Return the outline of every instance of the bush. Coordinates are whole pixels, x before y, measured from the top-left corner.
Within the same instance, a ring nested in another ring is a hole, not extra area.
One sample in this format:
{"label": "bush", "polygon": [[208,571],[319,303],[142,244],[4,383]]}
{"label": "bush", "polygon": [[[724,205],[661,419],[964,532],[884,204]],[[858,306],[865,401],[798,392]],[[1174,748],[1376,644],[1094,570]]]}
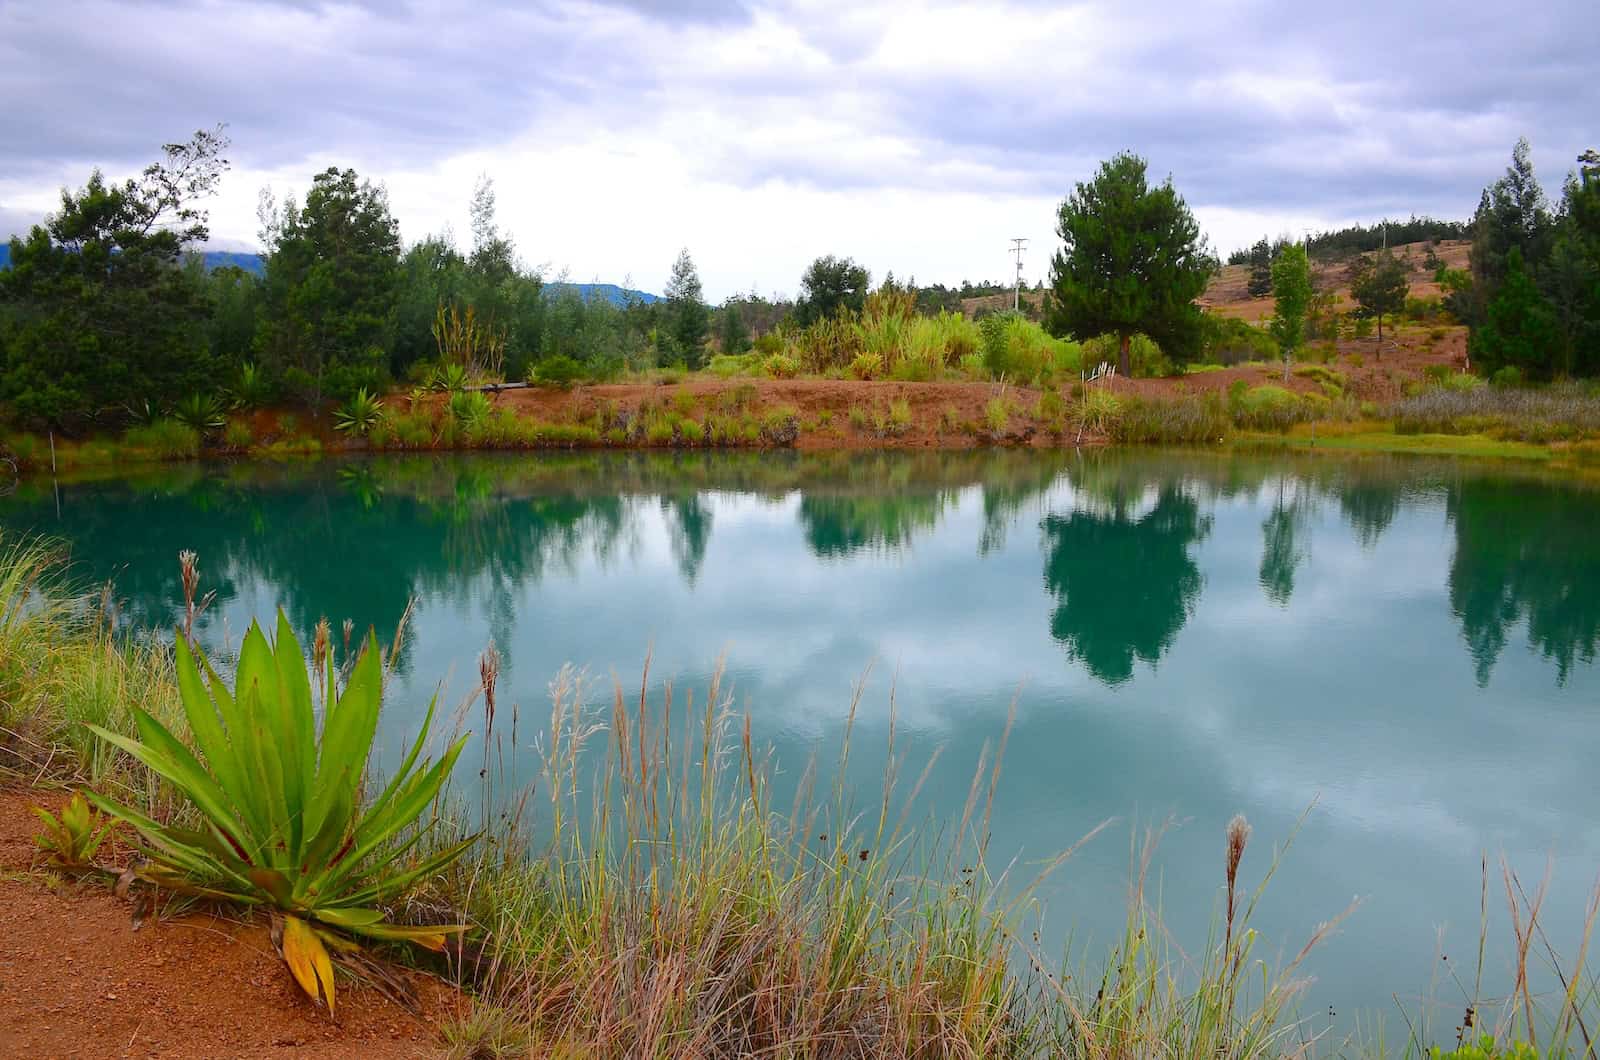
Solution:
{"label": "bush", "polygon": [[448,410],[451,416],[462,428],[470,430],[487,417],[493,409],[485,393],[474,391],[462,391],[452,395],[448,405]]}
{"label": "bush", "polygon": [[1038,324],[1017,313],[1003,312],[986,316],[979,324],[984,365],[990,375],[996,378],[1004,377],[1023,382],[1047,379],[1054,375],[1079,372],[1085,350],[1076,343],[1053,338]]}
{"label": "bush", "polygon": [[707,365],[707,371],[716,376],[724,379],[736,376],[760,373],[760,354],[747,353],[739,355],[719,354],[712,356]]}
{"label": "bush", "polygon": [[565,355],[555,355],[538,362],[531,371],[529,381],[539,386],[566,388],[584,380],[587,376],[586,369],[579,362]]}
{"label": "bush", "polygon": [[851,378],[859,380],[872,380],[880,373],[883,367],[883,357],[876,353],[862,353],[854,358],[848,367],[847,371]]}
{"label": "bush", "polygon": [[1207,313],[1202,317],[1202,362],[1226,366],[1253,361],[1276,359],[1279,352],[1275,341],[1269,333],[1242,320],[1222,317]]}
{"label": "bush", "polygon": [[160,460],[190,458],[198,456],[200,445],[200,433],[192,427],[173,418],[162,418],[148,425],[129,428],[124,437],[124,443],[131,448],[146,451]]}
{"label": "bush", "polygon": [[1078,430],[1093,434],[1110,434],[1122,413],[1124,404],[1113,392],[1098,386],[1087,389],[1077,407],[1075,418]]}
{"label": "bush", "polygon": [[998,396],[986,402],[984,417],[985,425],[991,435],[998,437],[1003,435],[1008,431],[1011,408],[1009,400],[1002,396]]}
{"label": "bush", "polygon": [[381,399],[374,396],[362,387],[352,396],[334,414],[334,425],[337,430],[364,437],[382,420],[384,410]]}
{"label": "bush", "polygon": [[[1153,377],[1171,375],[1173,367],[1153,340],[1141,333],[1133,335],[1130,341],[1130,364],[1134,377]],[[1117,364],[1120,354],[1120,338],[1113,334],[1104,334],[1082,343],[1081,363],[1093,367],[1101,363]]]}
{"label": "bush", "polygon": [[221,430],[225,425],[222,402],[216,396],[193,393],[179,400],[171,416],[202,435],[214,430]]}
{"label": "bush", "polygon": [[1498,369],[1492,374],[1490,381],[1492,385],[1500,387],[1509,387],[1513,388],[1522,386],[1524,381],[1523,372],[1516,366],[1508,365]]}

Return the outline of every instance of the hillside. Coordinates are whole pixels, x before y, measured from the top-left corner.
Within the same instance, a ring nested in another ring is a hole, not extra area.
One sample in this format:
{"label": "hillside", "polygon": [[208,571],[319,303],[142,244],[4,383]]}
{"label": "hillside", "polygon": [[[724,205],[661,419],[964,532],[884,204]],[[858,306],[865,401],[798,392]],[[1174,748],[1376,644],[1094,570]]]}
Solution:
{"label": "hillside", "polygon": [[[1249,265],[1231,265],[1225,267],[1214,277],[1199,303],[1218,315],[1245,320],[1253,323],[1272,316],[1273,300],[1271,296],[1252,298],[1247,291]],[[1442,293],[1431,271],[1424,265],[1430,244],[1425,241],[1393,247],[1396,257],[1408,264],[1409,295],[1414,298],[1440,298]],[[1312,260],[1313,284],[1319,292],[1332,292],[1341,311],[1353,304],[1345,272],[1348,262],[1349,258],[1336,260]],[[1467,269],[1471,242],[1466,240],[1441,241],[1433,250],[1438,258],[1451,269]]]}

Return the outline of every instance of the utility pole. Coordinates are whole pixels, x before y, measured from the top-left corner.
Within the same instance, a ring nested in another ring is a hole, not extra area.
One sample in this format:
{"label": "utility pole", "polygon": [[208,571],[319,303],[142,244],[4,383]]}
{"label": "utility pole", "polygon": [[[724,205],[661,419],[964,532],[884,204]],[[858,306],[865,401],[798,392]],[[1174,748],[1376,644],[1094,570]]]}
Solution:
{"label": "utility pole", "polygon": [[1016,285],[1014,297],[1014,311],[1020,311],[1020,288],[1022,280],[1022,256],[1028,239],[1019,237],[1012,239],[1012,251],[1016,260]]}

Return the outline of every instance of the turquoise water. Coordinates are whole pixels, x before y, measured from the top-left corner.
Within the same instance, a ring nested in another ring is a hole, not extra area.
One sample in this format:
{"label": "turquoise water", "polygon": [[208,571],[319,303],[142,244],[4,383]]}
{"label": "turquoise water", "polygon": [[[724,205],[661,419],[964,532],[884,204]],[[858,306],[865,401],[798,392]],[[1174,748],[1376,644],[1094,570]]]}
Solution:
{"label": "turquoise water", "polygon": [[[812,757],[832,761],[857,681],[866,673],[849,779],[875,798],[892,694],[908,773],[941,749],[920,803],[935,818],[959,814],[978,757],[1016,711],[995,805],[991,860],[1043,860],[1110,817],[1116,821],[1044,886],[1046,941],[1102,946],[1120,929],[1133,833],[1171,821],[1154,864],[1165,917],[1181,944],[1202,943],[1220,891],[1224,823],[1243,812],[1256,830],[1243,873],[1252,884],[1303,814],[1306,820],[1261,907],[1262,953],[1293,955],[1320,922],[1362,903],[1308,962],[1311,1014],[1375,1012],[1400,1025],[1394,998],[1438,997],[1442,1022],[1459,1016],[1460,991],[1430,984],[1455,962],[1468,977],[1478,941],[1481,859],[1504,856],[1533,883],[1553,865],[1547,927],[1556,943],[1572,937],[1600,859],[1600,712],[1595,653],[1600,624],[1600,493],[1513,469],[1392,459],[1004,452],[846,455],[747,454],[412,457],[286,465],[202,465],[106,483],[30,483],[0,503],[0,525],[65,537],[80,578],[113,581],[126,622],[169,629],[181,607],[176,551],[194,548],[215,601],[202,623],[205,641],[224,655],[248,623],[282,604],[298,628],[346,617],[388,639],[411,597],[417,601],[385,724],[395,747],[442,681],[447,705],[471,691],[479,653],[492,637],[504,657],[501,712],[514,702],[524,722],[509,768],[525,780],[538,768],[530,733],[547,714],[547,686],[565,662],[636,688],[647,651],[654,677],[702,694],[720,657],[757,742],[771,747],[789,783]],[[1510,937],[1497,874],[1490,894],[1495,937]],[[1489,986],[1502,980],[1504,949],[1490,952]]]}

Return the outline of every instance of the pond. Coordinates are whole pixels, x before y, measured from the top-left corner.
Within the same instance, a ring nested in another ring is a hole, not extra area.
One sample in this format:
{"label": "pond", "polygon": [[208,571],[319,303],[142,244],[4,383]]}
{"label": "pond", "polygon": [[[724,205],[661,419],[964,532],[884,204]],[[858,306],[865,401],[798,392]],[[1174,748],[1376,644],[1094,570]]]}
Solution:
{"label": "pond", "polygon": [[[66,538],[80,579],[112,581],[126,622],[170,630],[181,607],[176,552],[194,548],[215,601],[203,620],[203,638],[220,650],[280,604],[301,632],[324,616],[390,637],[409,600],[416,602],[384,725],[396,747],[441,682],[447,706],[471,691],[479,653],[492,638],[504,657],[500,711],[516,703],[525,731],[508,754],[521,780],[538,768],[528,720],[547,716],[549,683],[566,662],[636,689],[648,652],[652,679],[703,694],[719,658],[754,735],[792,782],[812,757],[832,762],[858,681],[865,675],[848,779],[875,798],[893,699],[897,745],[917,768],[939,750],[918,811],[938,820],[959,815],[983,747],[996,743],[1016,710],[994,806],[990,859],[1030,867],[1115,818],[1041,888],[1049,937],[1100,954],[1121,928],[1133,836],[1170,822],[1152,866],[1164,918],[1182,945],[1199,946],[1218,909],[1225,822],[1243,812],[1255,828],[1243,875],[1254,884],[1276,846],[1296,837],[1260,907],[1261,954],[1292,956],[1320,923],[1362,903],[1309,959],[1311,1014],[1374,1012],[1399,1025],[1395,1002],[1435,996],[1455,1019],[1461,999],[1441,950],[1469,977],[1477,946],[1483,857],[1489,858],[1491,939],[1510,938],[1496,861],[1503,854],[1531,885],[1552,865],[1547,927],[1554,942],[1573,941],[1600,858],[1600,673],[1600,490],[1507,467],[1395,459],[1153,453],[962,453],[460,456],[180,467],[102,482],[29,482],[0,503],[0,525]],[[1504,986],[1503,946],[1490,952],[1489,983]]]}

